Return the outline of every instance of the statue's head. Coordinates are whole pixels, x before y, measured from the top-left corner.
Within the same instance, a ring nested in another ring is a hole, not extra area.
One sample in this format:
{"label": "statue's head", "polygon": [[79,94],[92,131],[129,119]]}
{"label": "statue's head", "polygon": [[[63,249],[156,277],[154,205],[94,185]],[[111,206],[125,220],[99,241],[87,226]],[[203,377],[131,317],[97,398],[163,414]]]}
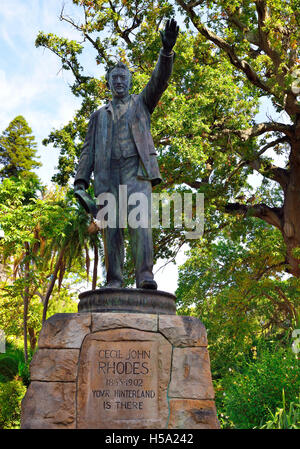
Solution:
{"label": "statue's head", "polygon": [[110,89],[112,93],[113,97],[117,97],[122,98],[128,95],[130,89],[132,84],[132,79],[131,74],[127,66],[123,62],[118,62],[115,66],[111,67],[106,74],[106,78],[107,84]]}

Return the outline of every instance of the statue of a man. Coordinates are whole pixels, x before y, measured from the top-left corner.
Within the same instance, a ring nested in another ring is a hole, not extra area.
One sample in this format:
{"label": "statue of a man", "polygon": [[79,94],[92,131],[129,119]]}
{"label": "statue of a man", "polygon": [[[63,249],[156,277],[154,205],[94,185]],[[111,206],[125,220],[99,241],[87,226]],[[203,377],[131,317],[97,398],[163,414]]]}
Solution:
{"label": "statue of a man", "polygon": [[[78,193],[86,189],[90,181],[90,176],[94,171],[94,192],[96,197],[103,193],[109,192],[113,194],[116,200],[118,211],[119,199],[119,186],[126,186],[128,198],[132,193],[143,193],[148,200],[148,227],[129,227],[132,252],[135,265],[136,281],[137,288],[158,289],[153,277],[153,249],[151,223],[151,198],[152,186],[161,182],[161,178],[158,165],[153,141],[150,131],[150,117],[167,86],[172,70],[174,55],[173,49],[178,35],[179,29],[175,20],[171,19],[167,21],[165,29],[161,34],[163,48],[161,49],[158,62],[147,85],[139,95],[130,95],[129,90],[131,86],[131,75],[126,65],[119,63],[107,72],[106,79],[112,94],[112,101],[92,114],[77,170],[74,189]],[[119,227],[117,218],[117,227],[111,227],[107,226],[103,231],[107,277],[106,287],[122,288],[122,272],[124,256],[123,229]]]}

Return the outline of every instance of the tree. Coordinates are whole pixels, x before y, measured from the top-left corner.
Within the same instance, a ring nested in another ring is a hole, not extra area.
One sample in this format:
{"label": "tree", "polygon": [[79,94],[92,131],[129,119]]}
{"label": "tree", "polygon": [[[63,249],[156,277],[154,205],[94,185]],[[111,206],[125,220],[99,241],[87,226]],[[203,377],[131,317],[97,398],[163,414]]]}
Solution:
{"label": "tree", "polygon": [[[182,0],[175,1],[200,34],[226,55],[231,64],[240,75],[243,85],[254,85],[259,95],[270,99],[280,119],[273,118],[263,123],[252,123],[239,130],[226,120],[220,123],[209,133],[211,138],[218,132],[223,134],[228,141],[225,151],[232,145],[232,141],[237,141],[239,150],[235,152],[234,165],[230,178],[238,176],[246,167],[259,173],[266,179],[274,181],[282,190],[282,202],[274,207],[258,201],[248,204],[237,201],[225,201],[225,212],[258,217],[280,230],[286,246],[286,257],[287,271],[300,278],[299,252],[300,240],[300,162],[299,158],[300,116],[300,105],[298,95],[300,91],[299,76],[299,45],[300,29],[299,0],[286,1],[262,0],[232,2],[228,1],[210,1],[206,9],[206,2],[186,2]],[[277,166],[267,152],[271,147],[277,155],[285,156],[285,167]],[[281,119],[284,112],[289,119],[285,122]],[[201,18],[207,12],[205,23]]]}
{"label": "tree", "polygon": [[[85,276],[89,281],[90,266],[91,262],[90,257],[90,249],[94,254],[94,259],[92,279],[92,290],[96,289],[99,259],[98,254],[102,252],[100,240],[98,235],[90,232],[91,226],[88,226],[89,217],[81,206],[74,207],[70,207],[70,203],[75,200],[71,192],[67,192],[65,199],[65,205],[68,205],[65,211],[68,218],[63,225],[60,232],[53,236],[51,247],[52,271],[47,289],[43,297],[43,309],[42,324],[46,321],[49,300],[53,292],[56,281],[58,280],[58,290],[60,290],[65,275],[68,276],[72,271],[80,273],[81,280]],[[85,273],[82,268],[85,267]]]}
{"label": "tree", "polygon": [[208,331],[213,378],[218,380],[227,374],[228,370],[238,366],[245,354],[251,354],[252,348],[257,346],[260,341],[277,341],[279,345],[289,347],[292,332],[299,324],[299,298],[300,286],[299,279],[292,276],[283,279],[284,264],[281,265],[281,273],[278,268],[285,252],[285,245],[278,230],[252,217],[245,220],[247,227],[241,225],[238,219],[230,228],[224,228],[215,242],[202,241],[202,245],[197,245],[190,251],[189,258],[180,269],[178,287],[176,292],[178,312],[185,314],[195,314],[203,321]]}
{"label": "tree", "polygon": [[[82,107],[72,122],[61,129],[51,133],[45,144],[50,142],[61,149],[59,171],[54,178],[62,184],[67,183],[76,165],[86,127],[86,119],[107,95],[105,83],[86,75],[79,61],[82,52],[89,43],[95,52],[96,63],[107,67],[119,56],[139,72],[134,75],[134,92],[144,86],[152,69],[159,47],[158,29],[164,19],[176,14],[184,19],[187,28],[193,27],[193,31],[183,30],[175,50],[177,54],[172,81],[153,116],[152,125],[155,144],[160,154],[160,164],[165,180],[165,188],[172,189],[185,185],[205,194],[208,229],[213,237],[218,229],[230,223],[233,215],[256,217],[279,229],[286,246],[286,252],[282,261],[286,263],[286,270],[295,276],[300,277],[299,258],[300,233],[299,182],[299,111],[298,94],[299,0],[286,1],[266,0],[231,2],[227,0],[186,2],[182,0],[166,1],[100,1],[76,0],[72,2],[82,8],[81,20],[75,20],[62,10],[60,18],[78,31],[81,41],[69,41],[51,34],[40,33],[35,44],[49,49],[61,59],[63,69],[71,71],[74,75],[73,94],[82,97]],[[271,199],[262,203],[259,188],[249,194],[248,176],[254,172],[262,175],[264,185],[271,193],[275,185],[280,187],[281,194],[276,203]],[[290,122],[274,118],[259,123],[255,120],[260,99],[271,99],[277,115],[285,113]],[[281,155],[286,166],[277,166],[273,159]]]}
{"label": "tree", "polygon": [[[28,335],[32,350],[34,348],[37,335],[46,316],[50,298],[52,294],[57,302],[60,311],[64,302],[66,310],[70,309],[76,286],[84,277],[89,276],[89,248],[93,249],[98,243],[94,236],[90,236],[88,232],[88,225],[89,217],[75,203],[74,197],[61,188],[37,195],[36,187],[27,176],[23,179],[21,174],[18,178],[5,179],[0,186],[0,199],[1,225],[5,232],[5,238],[0,241],[1,260],[6,270],[6,278],[1,284],[0,305],[0,325],[5,331],[7,335],[19,335],[19,330],[23,329],[25,359],[28,360]],[[55,313],[55,304],[50,305],[51,313]],[[73,310],[76,311],[76,303],[73,301]]]}
{"label": "tree", "polygon": [[27,173],[41,165],[38,161],[35,160],[36,156],[36,144],[34,136],[32,135],[32,131],[24,117],[20,115],[14,118],[0,137],[0,163],[2,167],[0,170],[0,179],[1,179],[13,176],[17,177],[21,173]]}

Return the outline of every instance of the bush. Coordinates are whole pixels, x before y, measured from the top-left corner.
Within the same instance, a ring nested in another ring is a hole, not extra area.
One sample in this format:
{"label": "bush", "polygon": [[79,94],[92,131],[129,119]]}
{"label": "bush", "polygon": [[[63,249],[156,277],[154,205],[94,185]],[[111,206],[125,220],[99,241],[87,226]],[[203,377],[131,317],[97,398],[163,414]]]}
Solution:
{"label": "bush", "polygon": [[31,351],[29,354],[29,358],[28,363],[25,363],[23,350],[16,347],[8,343],[6,353],[0,354],[0,383],[8,382],[14,379],[17,375],[22,378],[24,385],[28,386],[30,382],[30,375],[29,366],[32,355]]}
{"label": "bush", "polygon": [[289,410],[287,410],[284,391],[283,389],[282,396],[283,396],[282,401],[282,408],[278,408],[274,414],[270,411],[271,418],[260,428],[262,429],[300,429],[300,397],[298,397],[296,402],[291,402],[289,406]]}
{"label": "bush", "polygon": [[258,352],[256,360],[246,363],[240,368],[240,372],[236,372],[226,376],[223,383],[225,392],[224,401],[224,405],[225,413],[237,428],[245,428],[243,429],[258,427],[267,421],[270,416],[269,411],[274,411],[282,404],[282,391],[285,390],[285,400],[288,405],[298,397],[300,388],[299,367],[299,362],[292,350],[281,348],[272,351],[265,349]]}
{"label": "bush", "polygon": [[20,427],[21,402],[24,395],[25,395],[26,389],[21,380],[16,378],[9,382],[4,383],[0,384],[0,429],[15,429]]}
{"label": "bush", "polygon": [[0,382],[2,383],[7,382],[13,379],[18,372],[18,360],[14,357],[10,355],[5,355],[0,358]]}

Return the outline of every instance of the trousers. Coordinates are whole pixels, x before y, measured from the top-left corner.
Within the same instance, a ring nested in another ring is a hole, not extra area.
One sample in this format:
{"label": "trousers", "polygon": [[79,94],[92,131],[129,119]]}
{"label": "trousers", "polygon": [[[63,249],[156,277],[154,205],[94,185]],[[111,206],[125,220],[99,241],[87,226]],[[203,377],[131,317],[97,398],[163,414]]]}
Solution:
{"label": "trousers", "polygon": [[142,280],[153,280],[153,248],[151,222],[151,198],[152,186],[150,181],[137,179],[137,176],[140,160],[138,156],[133,156],[125,158],[121,155],[121,159],[111,159],[111,176],[109,192],[114,195],[116,202],[116,227],[111,227],[107,226],[103,231],[106,270],[107,274],[107,283],[116,281],[122,285],[123,281],[123,271],[125,254],[124,245],[124,229],[119,226],[119,208],[120,204],[119,191],[119,185],[127,186],[127,217],[135,206],[133,205],[128,205],[128,199],[131,194],[138,193],[144,194],[147,199],[147,210],[145,212],[148,218],[148,227],[130,227],[130,223],[127,219],[130,241],[130,245],[135,268],[136,285],[139,289],[139,285]]}

